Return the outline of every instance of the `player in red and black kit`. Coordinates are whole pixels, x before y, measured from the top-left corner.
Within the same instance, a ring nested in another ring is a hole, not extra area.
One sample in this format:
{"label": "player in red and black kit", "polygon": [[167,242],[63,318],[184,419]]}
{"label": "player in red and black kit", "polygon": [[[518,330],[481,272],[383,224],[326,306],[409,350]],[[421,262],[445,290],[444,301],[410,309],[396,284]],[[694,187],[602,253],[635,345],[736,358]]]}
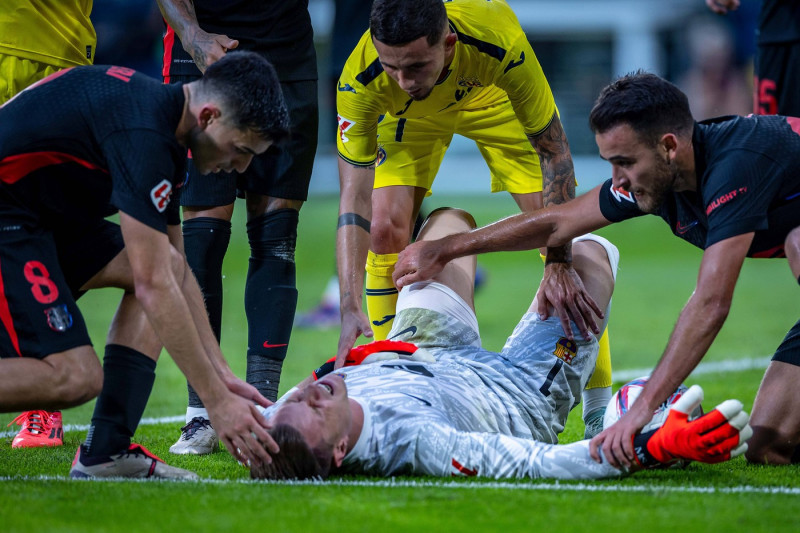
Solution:
{"label": "player in red and black kit", "polygon": [[[761,0],[761,4],[756,35],[757,52],[755,60],[754,99],[754,113],[763,115],[778,114],[788,116],[800,117],[800,6],[796,0]],[[705,0],[708,7],[717,14],[724,14],[739,7],[741,0]]]}
{"label": "player in red and black kit", "polygon": [[[222,264],[229,242],[234,201],[238,194],[246,198],[248,238],[251,252],[245,290],[244,302],[248,325],[247,370],[246,380],[272,401],[276,399],[283,362],[287,352],[297,301],[294,254],[299,210],[306,199],[317,143],[318,116],[316,55],[306,0],[267,2],[260,0],[158,0],[161,11],[168,25],[164,39],[163,77],[166,83],[197,80],[209,66],[232,49],[253,51],[267,58],[276,68],[290,116],[291,140],[282,147],[274,147],[254,160],[247,172],[210,180],[197,172],[191,158],[188,165],[188,181],[182,194],[184,242],[188,261],[201,286],[212,327],[218,340],[221,332],[222,296]],[[169,451],[181,454],[206,454],[217,450],[217,438],[203,403],[190,385],[186,422],[180,438]]]}
{"label": "player in red and black kit", "polygon": [[[56,73],[16,96],[0,109],[0,411],[35,408],[58,409],[81,404],[99,395],[86,443],[80,447],[71,476],[194,477],[191,472],[170,467],[130,441],[143,412],[154,380],[155,362],[163,344],[182,371],[211,405],[210,413],[229,450],[240,460],[269,460],[257,439],[270,444],[263,420],[253,409],[253,401],[268,405],[267,399],[232,374],[214,340],[199,290],[182,254],[176,203],[170,200],[185,179],[185,150],[192,149],[199,172],[244,171],[254,156],[288,135],[288,116],[273,67],[257,54],[238,53],[215,65],[200,82],[167,87],[130,69],[116,66],[78,67]],[[112,286],[126,291],[110,329],[102,369],[75,301],[86,290]],[[119,212],[119,226],[104,218]]]}
{"label": "player in red and black kit", "polygon": [[[727,317],[738,276],[746,257],[786,257],[794,276],[800,280],[800,118],[773,116],[724,117],[695,124],[685,95],[672,84],[652,74],[636,73],[621,78],[602,90],[589,118],[601,155],[612,164],[612,179],[570,202],[532,214],[518,215],[475,231],[435,241],[410,245],[400,256],[394,278],[399,287],[429,277],[451,258],[477,253],[557,245],[573,237],[647,212],[663,217],[675,235],[704,250],[696,289],[681,313],[664,354],[636,403],[619,421],[592,440],[593,457],[599,461],[598,446],[613,466],[634,464],[633,435],[648,422],[655,407],[686,378],[704,356]],[[751,422],[754,431],[747,457],[752,462],[776,464],[800,462],[800,396],[796,393],[800,375],[800,320],[780,344],[766,372],[753,407]]]}

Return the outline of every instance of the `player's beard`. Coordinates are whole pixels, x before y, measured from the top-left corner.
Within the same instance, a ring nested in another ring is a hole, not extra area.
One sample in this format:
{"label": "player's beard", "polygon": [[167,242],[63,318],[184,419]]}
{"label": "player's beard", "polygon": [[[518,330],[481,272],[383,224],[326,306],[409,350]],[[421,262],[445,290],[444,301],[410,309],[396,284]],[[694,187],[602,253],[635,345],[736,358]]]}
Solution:
{"label": "player's beard", "polygon": [[673,191],[674,185],[679,176],[678,169],[671,164],[666,162],[656,157],[657,165],[653,172],[654,177],[652,186],[643,194],[640,192],[635,193],[637,206],[641,211],[652,214],[658,213],[666,200]]}

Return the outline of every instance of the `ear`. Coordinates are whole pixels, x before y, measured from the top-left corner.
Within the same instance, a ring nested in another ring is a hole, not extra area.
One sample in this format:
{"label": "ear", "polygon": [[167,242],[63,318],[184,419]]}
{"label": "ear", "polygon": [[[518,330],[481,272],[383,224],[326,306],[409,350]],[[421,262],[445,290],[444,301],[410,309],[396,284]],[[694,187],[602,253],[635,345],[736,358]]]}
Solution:
{"label": "ear", "polygon": [[672,133],[667,133],[662,136],[660,140],[660,145],[666,152],[669,161],[675,158],[679,143],[680,142],[676,134]]}
{"label": "ear", "polygon": [[348,443],[348,439],[345,435],[334,447],[333,452],[333,462],[336,468],[340,467],[347,452]]}
{"label": "ear", "polygon": [[221,113],[220,109],[215,105],[211,103],[206,103],[201,108],[197,116],[198,126],[204,130],[215,120],[220,117]]}
{"label": "ear", "polygon": [[449,26],[446,31],[447,31],[444,42],[445,50],[448,53],[453,49],[458,39],[457,34],[449,31]]}

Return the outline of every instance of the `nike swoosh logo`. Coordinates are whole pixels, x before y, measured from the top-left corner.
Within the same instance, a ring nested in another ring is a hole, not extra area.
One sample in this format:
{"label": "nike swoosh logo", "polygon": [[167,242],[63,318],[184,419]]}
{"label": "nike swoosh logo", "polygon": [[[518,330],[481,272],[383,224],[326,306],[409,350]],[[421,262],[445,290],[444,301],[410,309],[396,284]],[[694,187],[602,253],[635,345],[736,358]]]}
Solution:
{"label": "nike swoosh logo", "polygon": [[263,343],[263,347],[266,348],[274,348],[288,346],[288,344],[287,343],[281,344],[270,344],[268,340]]}
{"label": "nike swoosh logo", "polygon": [[417,396],[411,394],[405,393],[400,393],[403,394],[419,401],[426,406],[432,406],[432,404],[428,401]]}
{"label": "nike swoosh logo", "polygon": [[395,316],[396,315],[385,315],[383,319],[382,320],[378,320],[372,321],[373,325],[379,326],[383,325],[392,320]]}
{"label": "nike swoosh logo", "polygon": [[393,339],[397,338],[406,333],[411,333],[409,334],[414,335],[417,331],[417,327],[415,326],[410,326],[391,337],[391,339]]}
{"label": "nike swoosh logo", "polygon": [[676,230],[678,234],[684,234],[698,223],[697,221],[694,221],[684,226],[679,222],[677,222],[676,226]]}

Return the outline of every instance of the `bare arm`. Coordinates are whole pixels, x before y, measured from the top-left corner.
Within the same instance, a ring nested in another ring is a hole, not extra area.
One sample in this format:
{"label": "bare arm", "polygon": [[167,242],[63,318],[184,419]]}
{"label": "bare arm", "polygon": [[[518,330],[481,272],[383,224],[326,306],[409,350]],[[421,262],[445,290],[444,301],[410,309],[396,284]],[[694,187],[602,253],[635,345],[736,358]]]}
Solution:
{"label": "bare arm", "polygon": [[155,230],[124,213],[120,213],[121,227],[133,275],[136,296],[144,309],[149,321],[159,338],[178,366],[201,397],[208,410],[213,424],[229,451],[241,461],[270,462],[270,458],[258,440],[273,448],[278,449],[266,430],[267,423],[257,411],[251,399],[230,391],[226,378],[230,373],[213,335],[203,306],[201,293],[183,257],[172,249],[167,235]]}
{"label": "bare arm", "polygon": [[[565,332],[569,338],[573,337],[570,319],[574,320],[584,337],[589,337],[589,329],[596,334],[600,333],[594,316],[602,316],[603,312],[586,292],[581,281],[572,268],[571,243],[567,242],[563,246],[547,247],[545,273],[538,292],[538,313],[543,317],[549,316],[551,307],[560,319]],[[543,178],[543,203],[545,207],[562,204],[575,197],[575,173],[567,138],[557,113],[554,112],[551,122],[542,133],[528,138],[539,157]]]}
{"label": "bare arm", "polygon": [[565,204],[556,205],[531,213],[521,213],[469,232],[451,235],[439,240],[421,241],[411,244],[400,253],[393,277],[396,285],[400,288],[414,282],[433,278],[449,260],[464,256],[492,252],[529,250],[545,246],[552,247],[562,246],[575,237],[611,224],[602,214],[599,205],[600,185],[594,189]]}
{"label": "bare arm", "polygon": [[368,320],[362,309],[362,297],[365,273],[365,266],[370,242],[369,223],[372,217],[372,191],[375,174],[374,166],[366,167],[356,167],[339,158],[340,194],[339,219],[337,226],[337,264],[340,287],[340,306],[342,322],[335,367],[341,367],[349,351],[354,345],[359,335],[372,336],[372,331]]}
{"label": "bare arm", "polygon": [[221,58],[229,50],[238,47],[239,42],[225,35],[208,33],[201,29],[198,23],[192,0],[157,0],[162,15],[168,24],[173,29],[180,39],[184,49],[192,58],[200,71],[204,73],[208,66]]}
{"label": "bare arm", "polygon": [[[529,140],[539,157],[542,172],[543,202],[544,207],[566,203],[575,197],[575,176],[573,164],[567,139],[558,115],[554,114],[550,124],[543,132],[535,136],[528,136]],[[547,247],[547,263],[571,263],[571,243],[562,246]]]}
{"label": "bare arm", "polygon": [[638,399],[629,412],[615,424],[593,439],[591,443],[591,452],[594,459],[600,461],[598,448],[602,446],[603,454],[613,467],[628,466],[634,463],[635,456],[631,438],[650,420],[653,410],[663,401],[683,382],[702,359],[726,320],[739,274],[754,234],[748,233],[724,240],[713,245],[705,251],[701,264],[696,288],[679,317],[665,351]]}

